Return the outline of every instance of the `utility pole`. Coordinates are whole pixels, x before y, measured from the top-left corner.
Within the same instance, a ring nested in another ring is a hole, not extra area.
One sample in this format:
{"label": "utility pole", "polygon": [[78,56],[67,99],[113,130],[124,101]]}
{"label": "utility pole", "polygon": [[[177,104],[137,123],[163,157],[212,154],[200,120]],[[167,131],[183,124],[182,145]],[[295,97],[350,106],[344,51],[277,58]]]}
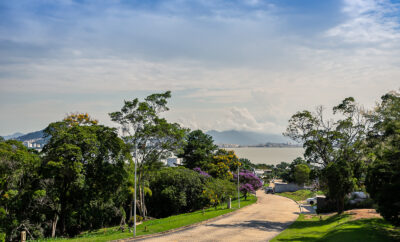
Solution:
{"label": "utility pole", "polygon": [[134,181],[134,233],[133,235],[135,239],[136,235],[136,205],[137,189],[136,181],[137,171],[137,162],[138,164],[137,159],[138,159],[137,156],[137,147],[135,147],[135,164]]}
{"label": "utility pole", "polygon": [[239,177],[239,167],[238,165],[237,176],[237,186],[238,200],[238,206],[240,209],[240,193],[239,184],[240,186]]}

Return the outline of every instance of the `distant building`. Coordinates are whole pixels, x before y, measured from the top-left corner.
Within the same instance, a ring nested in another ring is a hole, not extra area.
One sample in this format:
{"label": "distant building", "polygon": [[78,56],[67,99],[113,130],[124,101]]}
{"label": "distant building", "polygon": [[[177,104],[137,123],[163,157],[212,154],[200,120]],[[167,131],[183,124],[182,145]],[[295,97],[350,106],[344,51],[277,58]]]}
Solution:
{"label": "distant building", "polygon": [[177,156],[174,156],[170,157],[166,159],[161,160],[162,163],[164,163],[164,165],[171,167],[182,166],[183,164],[183,159],[181,158],[175,157]]}
{"label": "distant building", "polygon": [[254,173],[257,177],[262,178],[271,174],[272,172],[272,170],[268,169],[254,169]]}

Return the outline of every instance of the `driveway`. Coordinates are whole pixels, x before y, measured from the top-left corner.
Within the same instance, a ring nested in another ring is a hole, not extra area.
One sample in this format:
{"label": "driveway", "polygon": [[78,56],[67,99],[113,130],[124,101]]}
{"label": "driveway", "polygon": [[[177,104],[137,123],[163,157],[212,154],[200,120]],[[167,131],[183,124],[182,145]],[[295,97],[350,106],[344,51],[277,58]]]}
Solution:
{"label": "driveway", "polygon": [[257,193],[258,200],[257,203],[241,209],[231,215],[197,226],[183,230],[169,233],[141,240],[142,241],[229,241],[267,241],[271,239],[281,232],[297,219],[299,212],[299,206],[293,201],[287,198],[270,194],[266,194],[261,189]]}

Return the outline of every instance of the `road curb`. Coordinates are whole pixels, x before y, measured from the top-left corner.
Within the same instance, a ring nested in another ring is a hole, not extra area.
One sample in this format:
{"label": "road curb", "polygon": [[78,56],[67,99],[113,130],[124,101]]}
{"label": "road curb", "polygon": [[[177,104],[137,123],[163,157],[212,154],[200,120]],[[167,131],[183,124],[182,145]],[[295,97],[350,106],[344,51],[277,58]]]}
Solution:
{"label": "road curb", "polygon": [[118,240],[114,240],[111,242],[122,242],[135,241],[144,239],[153,238],[159,237],[166,234],[177,232],[187,230],[197,226],[201,225],[218,220],[232,215],[243,209],[245,209],[252,206],[253,205],[258,203],[258,199],[257,197],[257,201],[254,203],[241,208],[237,209],[225,214],[199,222],[193,224],[187,225],[177,228],[152,234],[146,235],[137,236],[136,238],[131,237],[131,238],[122,239]]}

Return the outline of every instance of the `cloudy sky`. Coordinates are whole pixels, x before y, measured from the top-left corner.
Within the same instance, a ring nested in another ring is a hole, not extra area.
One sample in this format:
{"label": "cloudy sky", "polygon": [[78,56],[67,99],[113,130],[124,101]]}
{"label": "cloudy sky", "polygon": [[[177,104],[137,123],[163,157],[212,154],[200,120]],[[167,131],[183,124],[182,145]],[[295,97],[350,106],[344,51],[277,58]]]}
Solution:
{"label": "cloudy sky", "polygon": [[125,100],[167,90],[173,91],[167,118],[191,128],[226,130],[230,129],[247,130],[269,133],[282,133],[291,115],[299,110],[312,109],[318,105],[331,107],[347,96],[353,96],[367,107],[373,106],[383,93],[400,88],[400,0],[256,0],[228,1],[212,0],[190,1],[175,0],[169,1],[121,1],[19,0],[20,1],[0,1],[0,134],[5,135],[18,131],[23,132],[35,131],[46,127],[48,123],[62,119],[68,112],[87,112],[104,124],[111,125],[107,113],[119,110]]}

